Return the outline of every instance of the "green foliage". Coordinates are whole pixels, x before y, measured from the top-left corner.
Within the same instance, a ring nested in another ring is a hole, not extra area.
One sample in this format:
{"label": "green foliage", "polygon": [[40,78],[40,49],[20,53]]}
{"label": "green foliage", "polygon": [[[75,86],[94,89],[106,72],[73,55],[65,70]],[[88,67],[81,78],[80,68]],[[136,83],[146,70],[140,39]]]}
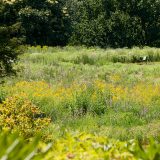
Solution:
{"label": "green foliage", "polygon": [[67,10],[63,7],[63,1],[47,0],[32,1],[30,0],[23,0],[21,1],[17,1],[14,5],[17,10],[18,17],[18,21],[22,23],[22,27],[24,28],[25,32],[26,42],[27,44],[36,45],[59,45],[64,46],[67,42],[68,37],[70,28],[69,25]]}
{"label": "green foliage", "polygon": [[130,0],[121,1],[117,0],[71,0],[57,0],[40,0],[36,1],[26,0],[18,0],[11,2],[6,0],[4,3],[0,2],[7,7],[2,11],[5,16],[5,20],[1,21],[2,25],[5,24],[9,25],[18,23],[22,24],[23,30],[22,27],[18,35],[22,37],[26,37],[26,43],[33,45],[45,45],[56,46],[58,45],[63,46],[67,44],[76,45],[97,46],[105,48],[108,47],[115,47],[113,48],[121,47],[144,46],[149,46],[160,47],[160,17],[159,19],[160,12],[159,10],[160,6],[160,2],[157,0],[149,0],[145,1],[135,0],[134,1]]}
{"label": "green foliage", "polygon": [[152,138],[150,138],[149,143],[149,144],[146,148],[139,143],[141,142],[136,143],[136,144],[131,152],[136,156],[134,157],[138,159],[153,160],[159,160],[160,158],[160,150],[159,152],[160,148],[160,144]]}
{"label": "green foliage", "polygon": [[71,16],[72,28],[72,34],[70,40],[70,44],[83,44],[87,46],[113,47],[128,47],[145,45],[154,46],[159,46],[160,24],[159,14],[160,14],[159,10],[160,2],[155,0],[142,1],[134,0],[136,1],[126,0],[127,1],[110,0],[106,2],[105,0],[91,0],[87,1],[83,0],[78,0],[74,1],[72,0],[68,0],[67,4],[69,12]]}
{"label": "green foliage", "polygon": [[13,73],[13,62],[14,64],[17,59],[17,56],[19,52],[18,47],[20,45],[21,41],[22,40],[17,37],[17,33],[19,32],[20,28],[20,23],[8,23],[7,14],[7,9],[9,9],[8,5],[1,2],[0,3],[0,77],[3,77],[12,73]]}
{"label": "green foliage", "polygon": [[19,137],[15,134],[11,134],[7,132],[1,132],[0,135],[0,149],[1,147],[0,154],[0,159],[3,160],[22,160],[32,160],[30,159],[36,160],[43,159],[51,147],[51,144],[46,145],[42,147],[40,147],[39,138],[35,138],[30,142],[27,141]]}
{"label": "green foliage", "polygon": [[29,142],[21,138],[17,137],[17,135],[12,135],[6,132],[0,133],[0,148],[1,146],[0,155],[1,159],[11,160],[13,159],[17,160],[21,159],[28,160],[53,160],[74,159],[78,160],[85,159],[89,160],[96,159],[94,160],[103,159],[127,160],[125,159],[134,160],[140,159],[151,160],[160,160],[160,145],[156,140],[150,139],[147,144],[143,144],[135,140],[132,140],[125,142],[118,141],[105,137],[83,133],[67,133],[62,137],[55,140],[53,146],[51,143],[47,145],[43,143],[37,138],[33,138],[31,142]]}
{"label": "green foliage", "polygon": [[53,152],[55,157],[60,160],[65,158],[72,159],[86,159],[90,160],[95,159],[108,159],[123,160],[127,159],[132,160],[142,159],[151,160],[159,160],[160,158],[160,153],[159,148],[160,150],[160,145],[157,141],[153,140],[154,139],[149,140],[147,145],[143,145],[143,144],[135,140],[131,140],[127,142],[123,142],[117,141],[96,135],[92,135],[84,133],[68,134],[67,132],[64,137],[60,139],[59,139],[55,142],[55,146],[53,148]]}
{"label": "green foliage", "polygon": [[104,47],[107,45],[108,41],[106,34],[107,34],[105,26],[107,25],[105,19],[106,19],[105,10],[101,0],[91,1],[93,0],[87,1],[75,1],[69,0],[67,6],[71,15],[72,29],[73,27],[72,34],[72,35],[70,39],[70,43],[72,44],[81,45],[83,44],[89,46],[97,46]]}

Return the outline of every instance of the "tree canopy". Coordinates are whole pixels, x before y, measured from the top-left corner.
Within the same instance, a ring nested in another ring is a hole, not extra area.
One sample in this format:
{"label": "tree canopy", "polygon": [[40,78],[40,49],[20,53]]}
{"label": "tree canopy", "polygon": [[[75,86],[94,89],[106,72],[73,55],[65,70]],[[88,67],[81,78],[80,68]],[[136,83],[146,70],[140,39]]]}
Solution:
{"label": "tree canopy", "polygon": [[160,0],[125,0],[123,1],[115,0],[50,0],[6,0],[5,5],[7,2],[8,8],[0,14],[4,14],[6,21],[1,22],[1,26],[3,23],[9,25],[15,23],[21,24],[21,33],[18,35],[26,39],[26,43],[32,45],[45,45],[56,46],[58,45],[63,46],[68,44],[79,45],[107,47],[123,47],[142,46],[146,45],[149,46],[160,47]]}

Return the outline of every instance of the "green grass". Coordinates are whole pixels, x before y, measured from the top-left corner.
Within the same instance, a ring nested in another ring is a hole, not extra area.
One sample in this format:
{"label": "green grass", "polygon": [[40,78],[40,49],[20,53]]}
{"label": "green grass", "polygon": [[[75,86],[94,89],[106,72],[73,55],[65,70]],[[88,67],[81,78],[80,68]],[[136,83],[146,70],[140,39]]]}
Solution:
{"label": "green grass", "polygon": [[[46,47],[31,47],[26,50],[26,53],[20,56],[20,62],[14,67],[19,71],[17,77],[7,78],[5,85],[13,85],[17,82],[22,81],[39,81],[43,80],[52,86],[53,89],[60,85],[64,87],[67,87],[71,85],[75,82],[82,84],[84,83],[90,86],[94,80],[99,80],[103,81],[107,84],[119,85],[131,89],[137,84],[153,84],[160,84],[160,49],[152,48],[147,47],[143,49],[136,48],[130,49],[109,49],[105,50],[97,48],[73,47],[58,48]],[[32,101],[38,105],[45,113],[52,117],[54,127],[48,128],[48,132],[57,132],[60,134],[66,129],[74,131],[77,130],[99,134],[101,135],[124,140],[134,138],[138,138],[142,139],[149,136],[157,137],[160,131],[158,126],[160,125],[160,115],[159,100],[153,100],[152,101],[146,111],[145,104],[142,103],[138,104],[134,102],[129,103],[121,100],[112,107],[106,106],[104,113],[100,114],[97,112],[106,104],[99,102],[92,105],[93,109],[98,114],[93,114],[92,111],[85,114],[73,116],[67,108],[68,104],[56,105],[52,99],[44,99],[39,101],[32,99]],[[84,92],[73,104],[79,107],[86,105],[87,107],[90,105],[88,101],[89,95],[87,91],[87,97]],[[120,76],[120,79],[116,80],[111,79],[116,75]],[[140,58],[145,56],[148,58],[145,62]],[[2,99],[5,94],[4,92],[0,93]]]}
{"label": "green grass", "polygon": [[[159,76],[159,70],[160,66],[155,62],[160,60],[155,57],[160,54],[160,49],[150,48],[138,49],[140,48],[126,49],[117,49],[115,50],[111,49],[105,50],[97,48],[89,48],[89,49],[77,47],[67,47],[62,49],[57,47],[57,48],[50,48],[45,47],[42,49],[39,47],[33,47],[28,49],[27,53],[21,56],[21,63],[17,66],[21,71],[19,75],[21,79],[34,80],[44,80],[48,82],[55,83],[61,81],[70,83],[76,79],[82,80],[95,79],[99,78],[102,79],[107,80],[107,76],[113,74],[119,74],[125,76],[123,83],[130,80],[130,82],[140,80],[134,76],[136,76],[146,81],[147,77],[150,78],[150,76]],[[141,57],[146,55],[151,54],[155,59],[154,63],[152,62],[130,63],[133,56]],[[123,59],[123,55],[127,57],[127,60],[125,62],[121,63],[123,60],[112,60],[116,58]],[[118,62],[120,63],[113,63]]]}

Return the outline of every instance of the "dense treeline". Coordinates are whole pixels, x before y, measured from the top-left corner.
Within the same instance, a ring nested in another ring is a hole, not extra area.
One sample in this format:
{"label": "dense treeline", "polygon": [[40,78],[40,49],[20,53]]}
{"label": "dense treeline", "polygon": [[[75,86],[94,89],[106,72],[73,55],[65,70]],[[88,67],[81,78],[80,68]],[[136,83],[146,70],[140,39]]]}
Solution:
{"label": "dense treeline", "polygon": [[72,28],[71,42],[75,44],[84,44],[90,46],[96,45],[103,47],[123,47],[127,46],[128,47],[140,45],[156,46],[160,46],[160,0],[122,0],[124,1],[116,0],[73,0],[68,0],[68,4],[69,12],[71,16],[71,20],[73,29]]}
{"label": "dense treeline", "polygon": [[124,1],[116,0],[47,0],[13,0],[4,2],[5,9],[3,9],[3,19],[1,14],[0,25],[5,24],[9,25],[18,23],[21,24],[21,31],[18,35],[23,38],[25,38],[27,44],[36,45],[52,45],[50,46],[60,45],[62,46],[67,44],[80,45],[92,46],[109,47],[121,47],[144,46],[144,45],[151,46],[160,47],[160,0],[122,0]]}

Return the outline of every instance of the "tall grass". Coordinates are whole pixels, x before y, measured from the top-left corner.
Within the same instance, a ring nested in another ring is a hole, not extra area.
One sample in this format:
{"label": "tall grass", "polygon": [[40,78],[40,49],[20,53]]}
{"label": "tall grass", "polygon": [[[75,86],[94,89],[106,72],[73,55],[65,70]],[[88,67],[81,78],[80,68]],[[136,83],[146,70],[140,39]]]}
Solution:
{"label": "tall grass", "polygon": [[[26,52],[34,54],[30,60],[33,60],[33,62],[44,63],[44,58],[43,58],[45,55],[45,62],[49,62],[47,63],[50,64],[50,61],[57,60],[63,62],[71,62],[76,64],[80,64],[80,63],[84,64],[97,65],[95,64],[104,65],[106,61],[111,62],[131,63],[146,62],[156,62],[160,61],[160,49],[156,48],[151,48],[147,47],[141,48],[135,48],[137,47],[130,49],[125,48],[123,49],[106,49],[106,50],[98,48],[88,48],[88,49],[84,47],[68,47],[60,48],[58,47],[56,48],[44,46],[45,47],[36,46],[38,47],[29,47]],[[40,57],[36,62],[35,59],[34,59],[36,55]],[[146,59],[143,58],[146,57]],[[49,56],[50,58],[47,57]]]}
{"label": "tall grass", "polygon": [[[27,48],[26,53],[20,56],[20,62],[15,66],[19,71],[16,78],[8,79],[7,83],[2,87],[0,95],[2,101],[6,96],[11,96],[16,93],[18,94],[25,93],[31,101],[41,108],[47,115],[51,116],[53,123],[58,126],[58,130],[62,131],[66,129],[73,130],[78,130],[98,133],[112,137],[124,139],[127,139],[135,137],[143,137],[151,135],[157,138],[159,130],[159,108],[160,100],[159,102],[160,73],[159,75],[160,66],[159,59],[160,49],[146,47],[142,49],[138,48],[126,49],[108,49],[104,50],[99,48],[71,47],[59,48],[46,47],[41,48],[40,46],[37,47],[31,47]],[[146,56],[146,60],[142,59]],[[151,131],[149,126],[153,129]]]}

